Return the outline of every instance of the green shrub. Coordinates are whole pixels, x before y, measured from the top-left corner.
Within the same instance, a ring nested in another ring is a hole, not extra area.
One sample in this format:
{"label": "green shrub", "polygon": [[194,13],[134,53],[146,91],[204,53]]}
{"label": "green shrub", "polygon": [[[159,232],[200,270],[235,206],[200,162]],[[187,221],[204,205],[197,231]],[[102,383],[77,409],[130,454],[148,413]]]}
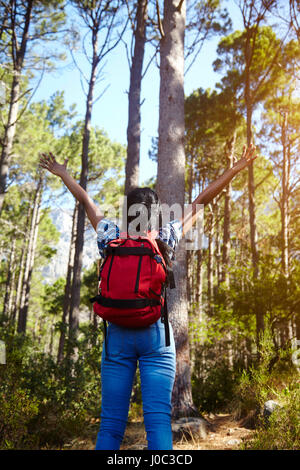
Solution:
{"label": "green shrub", "polygon": [[81,434],[87,422],[92,418],[98,418],[100,413],[101,397],[101,387],[100,372],[102,339],[100,330],[96,333],[88,326],[84,326],[77,344],[78,352],[76,360],[65,359],[59,365],[51,355],[39,352],[38,345],[26,338],[15,334],[10,337],[2,335],[6,345],[6,365],[0,367],[0,445],[4,448],[16,449],[27,448],[60,448],[68,441]]}
{"label": "green shrub", "polygon": [[266,330],[260,341],[260,360],[256,365],[252,365],[248,370],[243,370],[233,392],[234,397],[231,404],[231,408],[237,418],[245,417],[251,413],[255,412],[258,419],[260,415],[264,404],[267,400],[273,399],[277,400],[282,390],[285,389],[293,388],[298,379],[298,373],[291,360],[291,348],[275,350],[270,331]]}
{"label": "green shrub", "polygon": [[261,419],[260,424],[254,434],[253,438],[244,445],[244,449],[255,450],[300,450],[300,384],[298,383],[294,389],[285,388],[283,391],[277,398],[280,402],[281,406],[276,408],[270,417],[267,424]]}
{"label": "green shrub", "polygon": [[194,373],[192,377],[192,391],[194,404],[202,411],[213,412],[224,410],[228,405],[232,399],[233,390],[237,379],[236,372],[228,367],[227,363],[223,362],[219,360],[212,365],[205,371],[205,375],[197,375]]}
{"label": "green shrub", "polygon": [[6,394],[0,391],[0,449],[23,449],[35,447],[36,440],[34,436],[30,434],[29,427],[32,419],[38,414],[39,404],[35,398],[31,398],[27,392],[21,389],[17,389],[11,394]]}

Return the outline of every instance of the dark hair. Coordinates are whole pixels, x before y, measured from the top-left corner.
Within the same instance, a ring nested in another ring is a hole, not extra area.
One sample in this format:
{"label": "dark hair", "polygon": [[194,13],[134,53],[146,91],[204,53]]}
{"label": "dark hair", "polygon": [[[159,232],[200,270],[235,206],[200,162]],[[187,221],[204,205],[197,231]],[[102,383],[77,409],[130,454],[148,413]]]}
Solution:
{"label": "dark hair", "polygon": [[[142,204],[147,207],[148,219],[148,229],[152,228],[151,227],[151,215],[152,217],[151,208],[153,211],[153,206],[155,205],[157,209],[158,223],[158,230],[160,231],[162,228],[162,221],[161,204],[157,194],[155,191],[148,187],[138,187],[130,191],[127,195],[127,210],[134,204]],[[173,253],[173,249],[167,244],[160,239],[158,237],[156,240],[159,249],[165,260],[168,269],[172,266],[171,257]],[[137,213],[135,215],[127,217],[127,230],[130,223],[132,221],[137,217]]]}

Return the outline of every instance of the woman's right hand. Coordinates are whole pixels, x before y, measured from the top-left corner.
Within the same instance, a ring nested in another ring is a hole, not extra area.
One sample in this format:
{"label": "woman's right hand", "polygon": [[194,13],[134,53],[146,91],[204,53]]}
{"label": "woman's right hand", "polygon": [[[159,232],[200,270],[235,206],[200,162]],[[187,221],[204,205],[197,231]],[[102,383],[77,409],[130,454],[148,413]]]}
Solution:
{"label": "woman's right hand", "polygon": [[56,160],[54,156],[50,151],[49,154],[42,153],[42,157],[40,159],[39,166],[46,169],[53,174],[58,176],[62,176],[66,171],[66,170],[68,159],[65,159],[64,163],[63,164],[59,164]]}

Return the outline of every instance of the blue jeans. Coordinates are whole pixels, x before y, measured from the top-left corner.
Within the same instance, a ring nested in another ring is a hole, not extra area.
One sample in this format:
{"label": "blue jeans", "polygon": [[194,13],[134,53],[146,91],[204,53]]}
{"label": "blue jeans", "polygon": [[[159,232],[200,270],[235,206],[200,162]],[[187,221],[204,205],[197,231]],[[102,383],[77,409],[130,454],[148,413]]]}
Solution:
{"label": "blue jeans", "polygon": [[173,332],[170,323],[170,346],[166,347],[164,326],[159,319],[157,322],[145,328],[133,329],[121,327],[113,324],[108,324],[107,339],[103,347],[101,370],[102,390],[101,422],[96,445],[96,450],[118,450],[122,441],[127,422],[132,387],[138,360],[140,372],[143,407],[144,420],[149,450],[172,450],[171,411],[171,399],[175,376],[176,366],[176,359]]}

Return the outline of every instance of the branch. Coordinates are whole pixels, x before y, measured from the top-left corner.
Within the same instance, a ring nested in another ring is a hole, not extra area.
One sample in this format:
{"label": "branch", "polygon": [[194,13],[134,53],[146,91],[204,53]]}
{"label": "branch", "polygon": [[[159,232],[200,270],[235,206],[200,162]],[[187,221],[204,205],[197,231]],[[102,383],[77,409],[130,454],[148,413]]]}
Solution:
{"label": "branch", "polygon": [[150,59],[146,67],[144,72],[143,73],[141,78],[143,79],[145,76],[153,60],[157,55],[158,49],[159,49],[159,45],[156,45],[154,54],[153,55]]}
{"label": "branch", "polygon": [[288,31],[286,35],[282,40],[281,40],[277,50],[274,56],[273,57],[271,64],[270,64],[262,78],[253,91],[252,97],[254,101],[256,96],[258,91],[270,73],[275,63],[280,51],[281,51],[281,44],[282,46],[288,34]]}
{"label": "branch", "polygon": [[128,46],[126,42],[126,40],[125,42],[122,38],[122,42],[123,42],[125,47],[127,60],[128,61],[129,71],[131,68],[131,64],[129,55]]}
{"label": "branch", "polygon": [[260,182],[255,185],[254,191],[256,191],[259,186],[267,179],[269,178],[269,176],[273,174],[273,169],[271,169],[262,179]]}
{"label": "branch", "polygon": [[289,190],[289,194],[293,194],[292,193],[297,185],[300,183],[300,178],[299,178],[290,186]]}
{"label": "branch", "polygon": [[80,67],[79,67],[73,54],[73,52],[71,48],[69,48],[72,58],[73,62],[75,66],[78,70],[80,73],[80,77],[83,77],[85,80],[87,84],[88,82],[88,80],[82,71]]}
{"label": "branch", "polygon": [[180,2],[178,6],[176,8],[176,12],[177,10],[180,14],[181,12],[181,10],[184,0],[180,0]]}
{"label": "branch", "polygon": [[93,105],[98,101],[99,101],[110,86],[110,84],[108,84],[105,89],[104,89],[102,93],[100,93],[100,95],[93,101]]}
{"label": "branch", "polygon": [[98,63],[112,50],[117,46],[122,39],[122,38],[127,27],[128,21],[129,23],[129,18],[125,23],[125,25],[119,37],[114,43],[111,47],[110,47],[104,52],[105,45],[109,43],[109,36],[112,28],[114,17],[112,21],[112,22],[108,29],[108,33],[107,34],[102,48],[99,54],[98,53],[97,63]]}
{"label": "branch", "polygon": [[158,20],[158,25],[161,36],[162,39],[163,37],[164,39],[165,35],[162,24],[160,14],[159,5],[158,0],[156,0],[156,8]]}

